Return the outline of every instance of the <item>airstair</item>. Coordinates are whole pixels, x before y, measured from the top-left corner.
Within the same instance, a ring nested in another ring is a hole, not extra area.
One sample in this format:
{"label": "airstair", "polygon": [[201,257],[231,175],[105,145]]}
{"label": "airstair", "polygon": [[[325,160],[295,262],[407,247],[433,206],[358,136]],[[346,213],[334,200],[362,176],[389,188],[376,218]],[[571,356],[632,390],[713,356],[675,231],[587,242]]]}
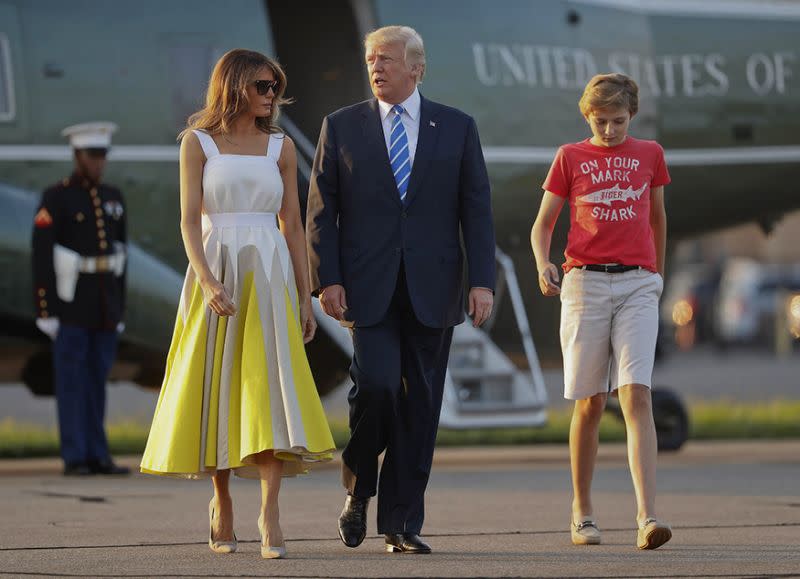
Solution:
{"label": "airstair", "polygon": [[527,426],[542,426],[546,421],[547,394],[541,369],[525,311],[522,297],[511,258],[496,247],[499,276],[498,290],[495,297],[495,313],[507,293],[512,305],[529,369],[520,369],[513,363],[482,329],[473,327],[469,319],[455,328],[447,373],[440,425],[446,428],[481,428]]}

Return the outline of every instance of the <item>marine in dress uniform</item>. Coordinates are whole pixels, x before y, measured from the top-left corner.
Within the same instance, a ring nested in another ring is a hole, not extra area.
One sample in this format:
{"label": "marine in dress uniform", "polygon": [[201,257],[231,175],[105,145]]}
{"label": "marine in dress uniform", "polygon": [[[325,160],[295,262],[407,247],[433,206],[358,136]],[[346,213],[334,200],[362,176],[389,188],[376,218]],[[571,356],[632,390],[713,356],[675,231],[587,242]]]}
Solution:
{"label": "marine in dress uniform", "polygon": [[124,329],[123,318],[125,300],[126,220],[124,199],[118,189],[100,182],[111,141],[111,134],[118,128],[113,123],[97,122],[66,127],[61,134],[69,138],[74,152],[75,169],[72,175],[44,191],[35,216],[32,240],[35,303],[38,314],[36,326],[53,340],[53,357],[61,448],[65,475],[112,474],[127,474],[129,469],[116,465],[111,459],[104,427],[106,379],[115,357],[118,333]]}

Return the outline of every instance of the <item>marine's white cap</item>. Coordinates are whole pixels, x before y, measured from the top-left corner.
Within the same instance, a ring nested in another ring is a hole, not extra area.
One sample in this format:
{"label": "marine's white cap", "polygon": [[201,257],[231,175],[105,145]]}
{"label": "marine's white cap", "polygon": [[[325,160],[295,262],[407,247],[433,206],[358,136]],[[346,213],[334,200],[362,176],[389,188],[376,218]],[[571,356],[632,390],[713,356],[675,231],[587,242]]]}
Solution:
{"label": "marine's white cap", "polygon": [[103,148],[108,149],[111,145],[111,136],[118,128],[117,124],[110,122],[92,122],[69,126],[62,130],[61,135],[69,138],[71,146],[75,149],[98,148]]}

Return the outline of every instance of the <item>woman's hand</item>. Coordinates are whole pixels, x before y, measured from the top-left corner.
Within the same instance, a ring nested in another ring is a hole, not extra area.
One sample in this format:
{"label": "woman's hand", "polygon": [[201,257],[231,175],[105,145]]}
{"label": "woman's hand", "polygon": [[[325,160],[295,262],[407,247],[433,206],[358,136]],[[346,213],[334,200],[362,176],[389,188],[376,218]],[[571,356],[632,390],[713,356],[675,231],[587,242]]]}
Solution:
{"label": "woman's hand", "polygon": [[539,273],[538,280],[542,294],[546,296],[554,296],[560,294],[560,286],[559,275],[557,267],[552,262],[548,262]]}
{"label": "woman's hand", "polygon": [[304,344],[310,342],[314,337],[317,327],[317,323],[314,316],[310,297],[302,300],[300,304],[300,310],[301,326],[303,333],[303,338]]}
{"label": "woman's hand", "polygon": [[228,294],[224,286],[212,276],[211,278],[199,282],[204,295],[204,301],[213,312],[220,316],[232,316],[236,314],[237,308]]}

